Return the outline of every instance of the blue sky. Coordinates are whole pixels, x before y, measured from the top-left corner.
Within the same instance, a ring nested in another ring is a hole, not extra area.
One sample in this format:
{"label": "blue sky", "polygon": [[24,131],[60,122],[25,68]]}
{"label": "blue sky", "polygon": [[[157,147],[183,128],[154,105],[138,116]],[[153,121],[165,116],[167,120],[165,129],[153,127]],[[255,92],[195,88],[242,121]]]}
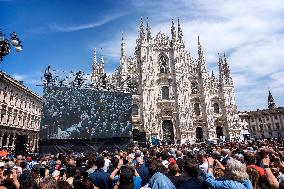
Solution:
{"label": "blue sky", "polygon": [[[35,85],[40,83],[40,79],[45,68],[50,65],[55,69],[91,72],[93,53],[93,48],[102,49],[106,64],[106,71],[111,74],[117,66],[119,61],[121,32],[124,31],[127,55],[132,55],[134,49],[141,15],[143,18],[149,17],[154,37],[160,30],[169,36],[170,33],[171,18],[176,21],[179,16],[184,35],[186,48],[195,58],[197,51],[197,36],[200,36],[204,49],[209,71],[217,71],[218,52],[227,54],[236,89],[236,97],[239,110],[252,110],[266,108],[267,102],[268,88],[270,88],[278,106],[284,106],[284,52],[284,3],[280,0],[253,0],[247,1],[223,0],[200,0],[145,1],[123,0],[119,1],[109,0],[102,1],[88,0],[77,1],[67,0],[51,0],[45,1],[25,0],[0,0],[0,26],[6,35],[15,30],[24,46],[22,52],[16,53],[12,50],[9,56],[5,57],[0,69],[19,80],[23,80],[26,86],[39,94],[42,94],[42,88]],[[98,49],[98,59],[101,54]]]}

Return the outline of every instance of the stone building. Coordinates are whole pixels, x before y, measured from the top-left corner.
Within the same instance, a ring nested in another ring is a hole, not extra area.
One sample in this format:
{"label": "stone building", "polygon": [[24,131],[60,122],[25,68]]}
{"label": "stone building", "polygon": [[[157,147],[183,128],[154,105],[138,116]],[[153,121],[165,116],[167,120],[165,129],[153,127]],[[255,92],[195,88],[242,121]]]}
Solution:
{"label": "stone building", "polygon": [[42,103],[41,97],[36,94],[27,88],[20,82],[15,80],[2,72],[0,72],[0,129],[0,147],[10,148],[14,146],[17,138],[20,134],[21,136],[25,135],[30,149],[34,149],[38,148],[39,133]]}
{"label": "stone building", "polygon": [[241,112],[239,115],[240,119],[247,123],[249,131],[252,137],[257,138],[267,138],[276,137],[276,138],[280,137],[284,137],[284,107],[276,107],[276,105],[273,97],[270,91],[269,90],[268,101],[268,109],[261,109],[263,110],[258,109],[255,111]]}
{"label": "stone building", "polygon": [[[218,61],[219,69],[218,76],[209,72],[206,65],[205,56],[200,39],[198,38],[198,57],[194,58],[190,53],[186,51],[185,46],[182,29],[178,20],[177,27],[172,20],[171,31],[171,38],[160,32],[153,36],[149,22],[144,26],[142,18],[136,43],[134,55],[130,57],[126,57],[125,48],[125,42],[122,35],[120,65],[116,72],[107,79],[128,85],[130,83],[125,81],[131,80],[132,85],[137,87],[136,94],[133,95],[133,112],[132,121],[134,128],[145,131],[148,137],[155,135],[161,140],[171,142],[202,141],[206,139],[213,139],[224,137],[231,139],[239,136],[241,131],[235,97],[234,90],[234,86],[226,56],[220,56]],[[98,64],[95,56],[93,67],[92,81],[98,79],[104,72],[104,63],[102,58]]]}

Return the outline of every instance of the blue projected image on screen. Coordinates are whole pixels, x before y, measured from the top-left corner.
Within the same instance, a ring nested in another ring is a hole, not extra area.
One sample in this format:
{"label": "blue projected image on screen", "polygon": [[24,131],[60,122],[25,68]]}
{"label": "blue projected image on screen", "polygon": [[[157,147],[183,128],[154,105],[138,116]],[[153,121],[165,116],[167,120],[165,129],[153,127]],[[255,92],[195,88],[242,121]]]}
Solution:
{"label": "blue projected image on screen", "polygon": [[62,87],[46,87],[43,98],[43,108],[40,133],[41,139],[93,139],[102,138],[125,137],[130,137],[132,129],[131,121],[132,103],[132,95],[128,93],[117,92],[99,91],[88,89],[81,89]]}

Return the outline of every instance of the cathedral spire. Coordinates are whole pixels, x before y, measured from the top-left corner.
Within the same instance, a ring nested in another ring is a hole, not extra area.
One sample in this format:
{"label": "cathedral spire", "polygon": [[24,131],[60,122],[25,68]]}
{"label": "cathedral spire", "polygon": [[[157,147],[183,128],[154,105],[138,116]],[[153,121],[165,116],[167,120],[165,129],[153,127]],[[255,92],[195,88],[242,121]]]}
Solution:
{"label": "cathedral spire", "polygon": [[199,35],[198,37],[198,53],[199,57],[203,56],[203,52],[202,45],[201,46]]}
{"label": "cathedral spire", "polygon": [[179,42],[183,42],[183,35],[182,30],[180,26],[180,22],[178,17],[178,36]]}
{"label": "cathedral spire", "polygon": [[269,89],[268,102],[268,108],[271,109],[275,109],[276,107],[275,102],[270,90]]}
{"label": "cathedral spire", "polygon": [[218,60],[219,68],[219,72],[221,70],[223,61],[221,57],[220,58],[220,53],[218,53]]}
{"label": "cathedral spire", "polygon": [[198,66],[200,70],[200,72],[207,72],[206,68],[204,55],[201,43],[200,44],[200,39],[198,35]]}
{"label": "cathedral spire", "polygon": [[219,54],[218,52],[219,58],[219,77],[220,81],[223,81],[230,85],[232,85],[232,77],[231,79],[229,64],[228,65],[226,54],[224,53],[223,57],[219,55]]}
{"label": "cathedral spire", "polygon": [[215,78],[214,71],[212,69],[212,72],[211,77],[214,78]]}
{"label": "cathedral spire", "polygon": [[123,32],[122,31],[121,45],[121,60],[124,56],[125,58],[125,44]]}
{"label": "cathedral spire", "polygon": [[[201,46],[199,35],[198,37],[198,53],[199,59],[200,61],[204,61],[204,52],[203,51],[202,44]],[[204,63],[206,62],[202,62]]]}
{"label": "cathedral spire", "polygon": [[101,55],[99,67],[101,75],[102,74],[104,74],[104,61],[103,52],[103,48],[101,48]]}
{"label": "cathedral spire", "polygon": [[176,32],[173,19],[172,20],[172,24],[171,28],[172,40],[173,42],[176,41]]}
{"label": "cathedral spire", "polygon": [[95,74],[97,73],[97,61],[96,52],[96,48],[94,49],[93,62],[92,69],[92,73]]}
{"label": "cathedral spire", "polygon": [[223,71],[225,76],[230,77],[230,71],[226,56],[226,55],[224,51],[224,56],[223,67]]}
{"label": "cathedral spire", "polygon": [[145,38],[145,33],[144,28],[143,19],[141,16],[140,28],[139,32],[139,36],[141,43]]}
{"label": "cathedral spire", "polygon": [[151,40],[151,28],[149,23],[149,19],[147,16],[147,24],[146,29],[147,35],[146,38],[147,36],[147,41]]}

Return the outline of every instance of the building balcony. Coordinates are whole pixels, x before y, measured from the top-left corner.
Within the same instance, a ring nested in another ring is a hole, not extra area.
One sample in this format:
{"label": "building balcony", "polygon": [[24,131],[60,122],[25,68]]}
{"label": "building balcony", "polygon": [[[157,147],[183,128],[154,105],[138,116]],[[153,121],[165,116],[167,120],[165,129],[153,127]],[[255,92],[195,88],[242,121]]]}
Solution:
{"label": "building balcony", "polygon": [[159,99],[158,102],[158,106],[163,107],[174,107],[175,105],[175,100],[173,99]]}

